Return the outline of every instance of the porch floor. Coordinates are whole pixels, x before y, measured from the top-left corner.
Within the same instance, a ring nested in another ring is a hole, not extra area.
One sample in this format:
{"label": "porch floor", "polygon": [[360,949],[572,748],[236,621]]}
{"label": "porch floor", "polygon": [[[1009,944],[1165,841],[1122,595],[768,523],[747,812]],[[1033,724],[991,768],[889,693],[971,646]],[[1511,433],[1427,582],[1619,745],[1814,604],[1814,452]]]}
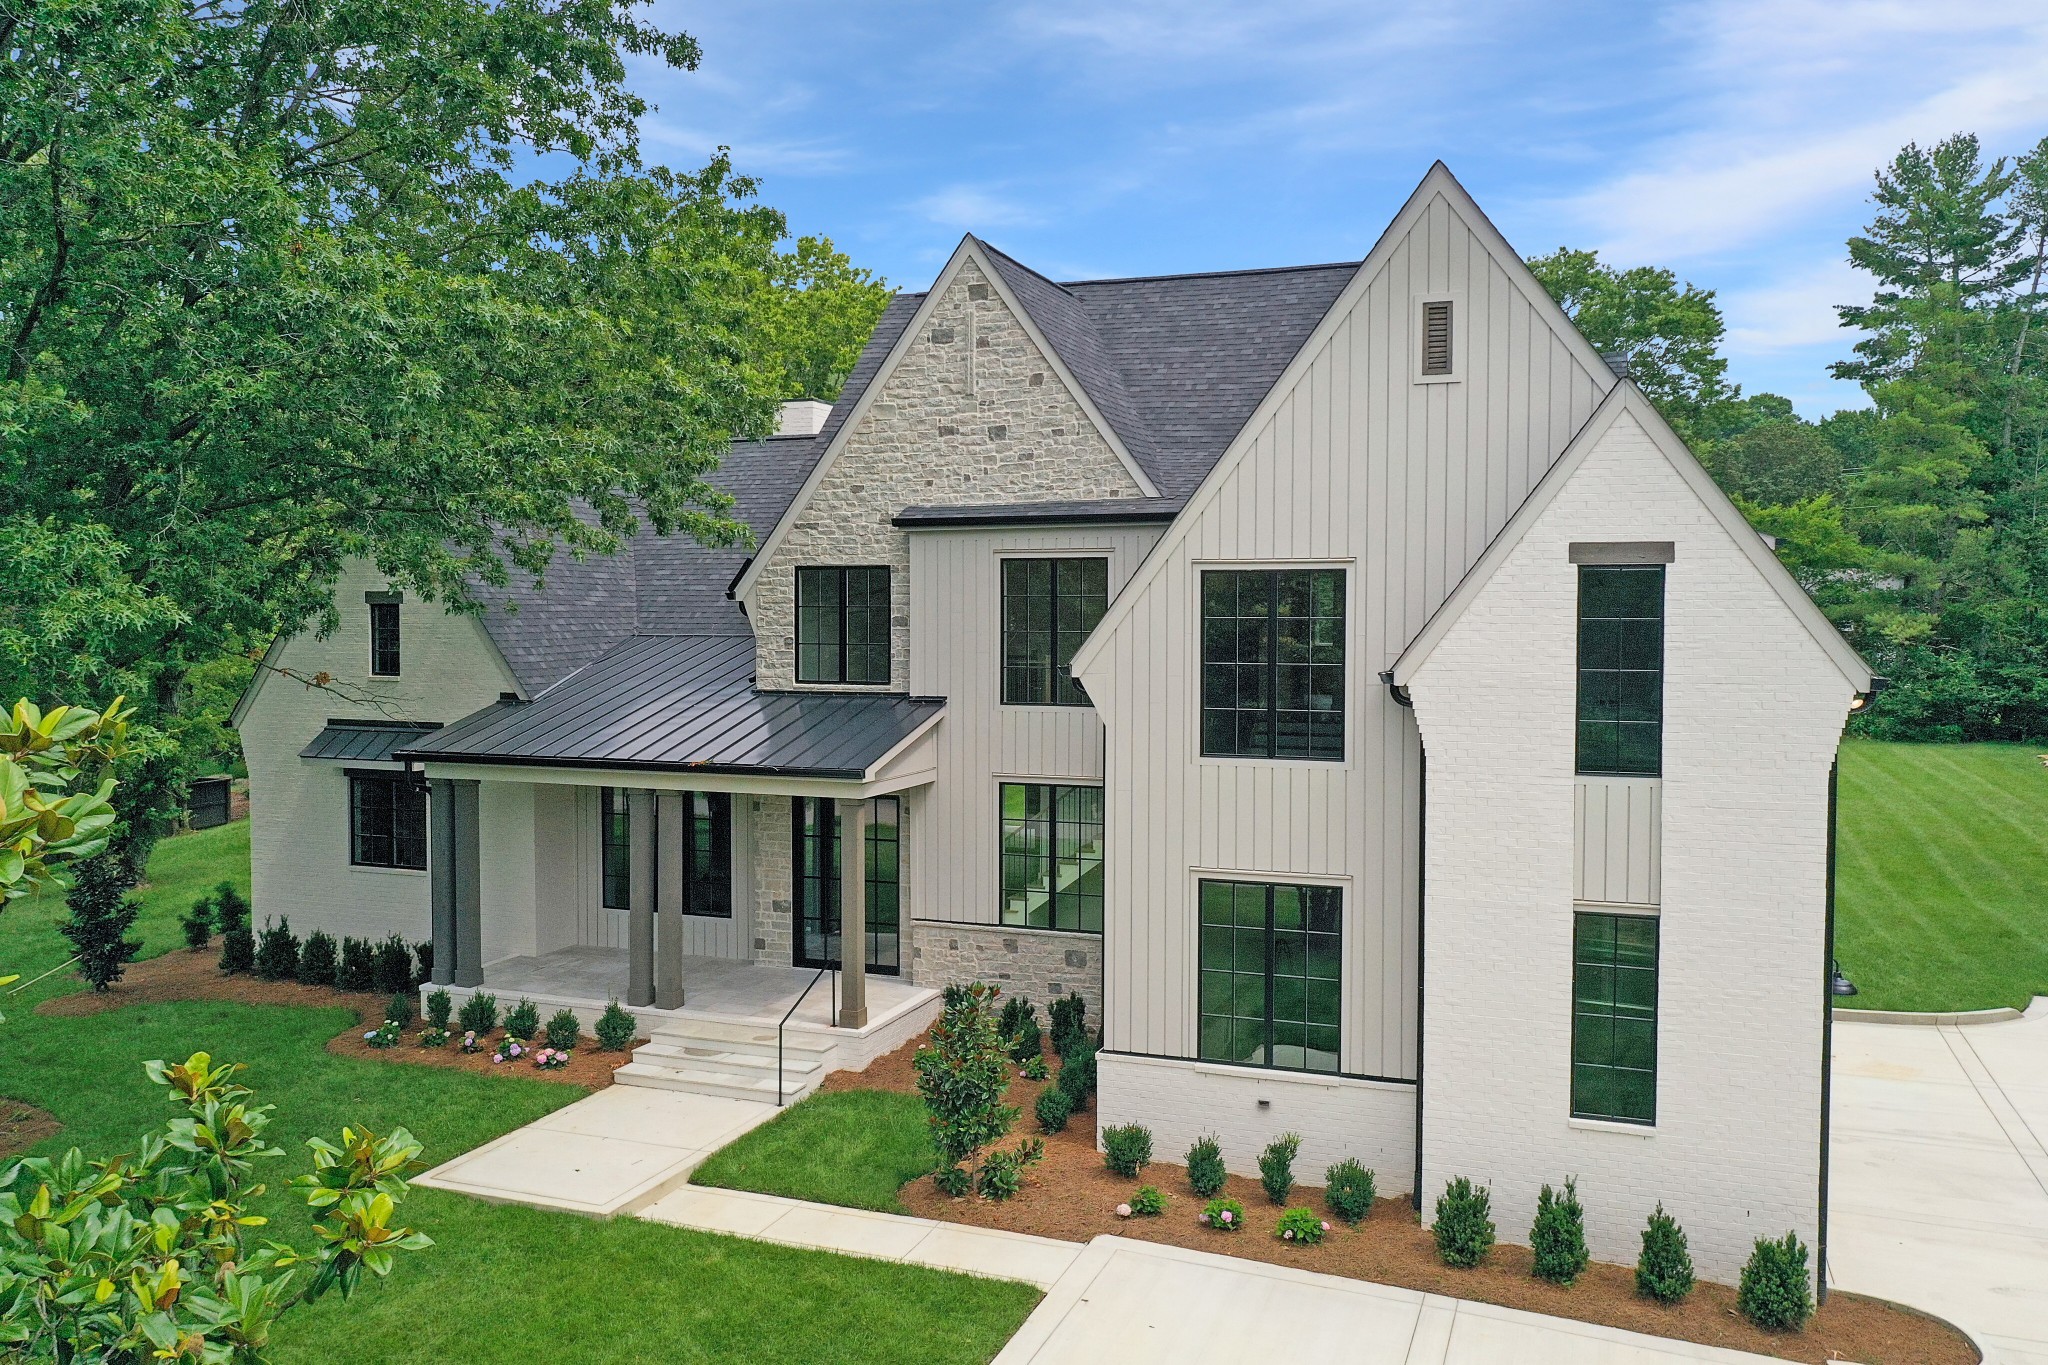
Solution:
{"label": "porch floor", "polygon": [[[638,1006],[633,1012],[646,1018],[699,1016],[752,1024],[775,1025],[816,976],[816,970],[720,958],[692,956],[683,959],[684,1007],[673,1012]],[[503,959],[485,966],[483,989],[495,993],[504,1009],[522,996],[590,1002],[600,1009],[611,999],[626,999],[629,974],[628,950],[579,945],[542,955]],[[869,1018],[879,1023],[935,995],[933,991],[870,972],[867,978]],[[811,990],[789,1022],[824,1028],[833,1027],[833,983],[828,977]]]}

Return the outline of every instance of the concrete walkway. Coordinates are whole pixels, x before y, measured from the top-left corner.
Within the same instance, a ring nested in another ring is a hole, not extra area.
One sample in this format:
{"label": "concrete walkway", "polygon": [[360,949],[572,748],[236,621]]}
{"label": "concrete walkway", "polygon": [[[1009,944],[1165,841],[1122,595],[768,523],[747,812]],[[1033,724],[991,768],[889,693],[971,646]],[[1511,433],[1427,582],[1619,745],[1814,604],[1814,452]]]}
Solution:
{"label": "concrete walkway", "polygon": [[1987,1365],[2048,1365],[2048,996],[2019,1021],[1958,1026],[1835,1025],[1830,1234],[1830,1282],[1840,1288],[1897,1300],[1950,1319],[1976,1336],[1987,1352]]}

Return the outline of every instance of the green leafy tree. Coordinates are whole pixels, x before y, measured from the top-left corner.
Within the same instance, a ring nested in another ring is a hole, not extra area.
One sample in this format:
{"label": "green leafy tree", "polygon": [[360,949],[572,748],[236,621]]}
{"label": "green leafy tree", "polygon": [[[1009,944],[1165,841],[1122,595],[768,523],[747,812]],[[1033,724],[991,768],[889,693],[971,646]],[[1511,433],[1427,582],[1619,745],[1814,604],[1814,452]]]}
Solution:
{"label": "green leafy tree", "polygon": [[281,1315],[333,1292],[346,1299],[361,1285],[363,1274],[386,1275],[400,1255],[433,1245],[426,1235],[394,1221],[422,1147],[401,1127],[382,1137],[345,1128],[338,1144],[312,1138],[313,1171],[294,1180],[312,1211],[317,1245],[309,1251],[251,1237],[267,1220],[248,1211],[256,1163],[283,1155],[264,1138],[273,1112],[233,1079],[240,1065],[217,1064],[202,1051],[180,1064],[149,1062],[145,1072],[182,1111],[159,1133],[146,1136],[137,1155],[90,1162],[75,1148],[60,1158],[19,1160],[0,1175],[0,1336],[17,1359],[66,1361],[199,1360],[225,1365],[256,1365],[270,1358],[271,1333]]}
{"label": "green leafy tree", "polygon": [[123,801],[132,866],[178,808],[185,775],[221,737],[177,718],[206,699],[187,683],[195,669],[255,654],[270,636],[329,620],[334,574],[357,555],[424,595],[460,607],[519,568],[542,576],[555,553],[607,553],[640,524],[722,545],[746,535],[706,480],[731,438],[764,435],[790,386],[826,390],[879,286],[821,240],[780,251],[786,225],[722,153],[694,172],[641,164],[635,127],[649,106],[625,85],[629,61],[694,69],[698,44],[643,18],[636,0],[250,0],[117,0],[115,6],[0,4],[0,327],[0,561],[33,564],[44,592],[0,603],[0,677],[15,695],[127,694],[139,705]]}
{"label": "green leafy tree", "polygon": [[67,896],[68,915],[60,930],[73,949],[79,975],[96,991],[106,991],[122,977],[126,965],[140,949],[140,941],[127,937],[139,910],[130,893],[134,883],[124,863],[110,856],[100,855],[77,864],[74,882]]}
{"label": "green leafy tree", "polygon": [[123,753],[130,710],[119,697],[103,713],[64,705],[45,712],[24,698],[0,718],[0,906],[55,883],[62,868],[105,851],[116,816],[111,800],[116,780],[103,774]]}

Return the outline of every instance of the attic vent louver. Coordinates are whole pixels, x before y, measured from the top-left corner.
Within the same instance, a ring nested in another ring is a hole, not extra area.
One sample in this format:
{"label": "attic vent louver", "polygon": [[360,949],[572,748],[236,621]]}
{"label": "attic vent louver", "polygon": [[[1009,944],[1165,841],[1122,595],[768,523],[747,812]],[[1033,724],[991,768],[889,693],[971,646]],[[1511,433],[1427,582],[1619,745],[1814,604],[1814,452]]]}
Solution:
{"label": "attic vent louver", "polygon": [[1450,375],[1453,371],[1452,324],[1452,300],[1427,300],[1422,306],[1423,343],[1422,356],[1422,374],[1430,376]]}

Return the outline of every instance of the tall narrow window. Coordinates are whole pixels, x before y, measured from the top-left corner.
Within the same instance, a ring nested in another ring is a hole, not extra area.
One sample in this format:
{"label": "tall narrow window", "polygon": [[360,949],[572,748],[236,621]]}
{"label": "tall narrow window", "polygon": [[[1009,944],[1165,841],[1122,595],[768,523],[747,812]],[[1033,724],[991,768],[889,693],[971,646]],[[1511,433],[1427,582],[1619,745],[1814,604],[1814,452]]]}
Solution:
{"label": "tall narrow window", "polygon": [[[802,968],[832,965],[841,961],[841,872],[840,823],[836,802],[823,798],[796,797],[792,802],[795,887],[794,964]],[[900,970],[900,812],[898,798],[874,798],[866,842],[866,965],[873,970],[893,975]]]}
{"label": "tall narrow window", "polygon": [[1047,559],[1005,559],[1002,565],[1003,705],[1088,705],[1087,697],[1071,677],[1072,657],[1106,612],[1108,561],[1103,558],[1055,558]]}
{"label": "tall narrow window", "polygon": [[1102,931],[1104,848],[1103,790],[1095,787],[1003,783],[1000,787],[1001,922],[1007,925],[1098,933]]}
{"label": "tall narrow window", "polygon": [[685,792],[680,799],[684,802],[683,907],[685,914],[723,918],[732,918],[732,867],[731,796],[726,793]]}
{"label": "tall narrow window", "polygon": [[1655,1122],[1659,921],[1655,917],[1582,912],[1575,915],[1573,984],[1574,996],[1571,1106],[1573,1116],[1649,1124]]}
{"label": "tall narrow window", "polygon": [[1329,887],[1203,880],[1200,884],[1200,993],[1199,1054],[1202,1059],[1311,1071],[1337,1072],[1340,1060],[1341,892]]}
{"label": "tall narrow window", "polygon": [[888,684],[891,675],[890,570],[888,566],[806,567],[796,569],[796,680],[801,683]]}
{"label": "tall narrow window", "polygon": [[1663,565],[1617,567],[1581,565],[1579,574],[1577,773],[1658,776],[1661,771],[1661,729],[1665,575]]}
{"label": "tall narrow window", "polygon": [[355,866],[423,870],[427,867],[427,797],[425,783],[401,773],[353,773],[348,774],[350,789],[350,860]]}
{"label": "tall narrow window", "polygon": [[604,787],[600,789],[600,830],[601,844],[602,904],[605,908],[625,910],[630,908],[630,822],[626,794],[622,788]]}
{"label": "tall narrow window", "polygon": [[1344,751],[1345,581],[1342,569],[1302,569],[1271,571],[1209,570],[1202,572],[1203,652],[1202,753],[1209,756],[1302,758],[1341,761]]}
{"label": "tall narrow window", "polygon": [[373,602],[369,604],[371,649],[370,672],[373,676],[399,677],[401,670],[401,644],[399,604],[391,602]]}

